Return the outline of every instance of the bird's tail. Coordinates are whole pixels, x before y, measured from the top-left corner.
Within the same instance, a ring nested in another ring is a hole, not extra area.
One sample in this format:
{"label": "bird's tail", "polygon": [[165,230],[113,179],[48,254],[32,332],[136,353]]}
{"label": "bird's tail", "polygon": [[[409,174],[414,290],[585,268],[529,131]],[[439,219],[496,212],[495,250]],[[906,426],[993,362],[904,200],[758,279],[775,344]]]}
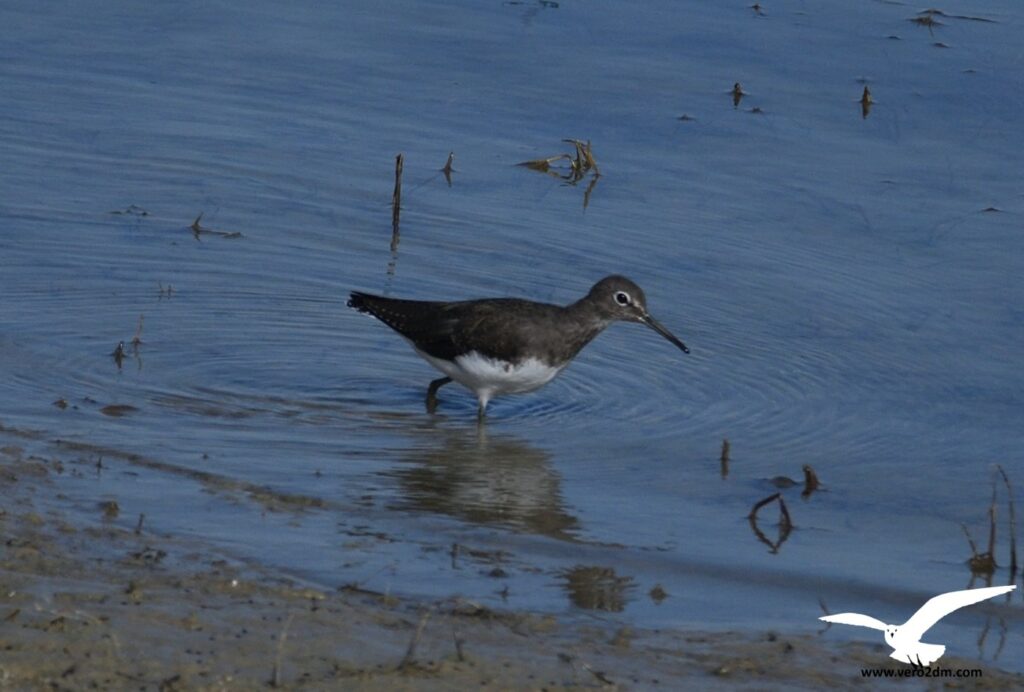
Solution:
{"label": "bird's tail", "polygon": [[444,319],[445,303],[426,301],[415,301],[390,298],[354,291],[350,295],[347,305],[357,311],[371,315],[407,338],[414,341],[424,338],[436,341],[439,333],[443,338],[450,326]]}
{"label": "bird's tail", "polygon": [[347,305],[348,307],[353,308],[361,312],[369,312],[370,310],[367,299],[371,299],[375,296],[359,292],[351,292]]}
{"label": "bird's tail", "polygon": [[383,322],[390,327],[409,338],[410,328],[414,331],[418,323],[425,319],[429,322],[430,315],[426,308],[434,304],[425,302],[400,300],[353,291],[346,305],[362,313],[368,314]]}

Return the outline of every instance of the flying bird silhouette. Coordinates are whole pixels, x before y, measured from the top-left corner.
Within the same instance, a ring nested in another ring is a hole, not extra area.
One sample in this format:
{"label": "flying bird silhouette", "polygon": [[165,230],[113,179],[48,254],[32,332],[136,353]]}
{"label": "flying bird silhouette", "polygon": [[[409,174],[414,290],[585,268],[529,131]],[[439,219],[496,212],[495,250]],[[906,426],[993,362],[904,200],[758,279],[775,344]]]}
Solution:
{"label": "flying bird silhouette", "polygon": [[920,642],[924,633],[945,616],[961,608],[1013,591],[1017,587],[1012,585],[950,592],[931,598],[908,620],[902,625],[891,625],[866,615],[855,613],[842,613],[818,618],[825,622],[867,627],[883,631],[886,643],[894,649],[890,657],[912,665],[929,666],[944,654],[946,646]]}

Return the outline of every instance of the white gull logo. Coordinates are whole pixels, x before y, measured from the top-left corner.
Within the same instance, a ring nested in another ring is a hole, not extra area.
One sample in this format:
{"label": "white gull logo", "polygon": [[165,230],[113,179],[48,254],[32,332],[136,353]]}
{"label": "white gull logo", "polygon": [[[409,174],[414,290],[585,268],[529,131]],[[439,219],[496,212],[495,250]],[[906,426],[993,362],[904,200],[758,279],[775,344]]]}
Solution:
{"label": "white gull logo", "polygon": [[961,608],[1013,591],[1017,587],[1012,585],[950,592],[931,598],[908,620],[902,625],[891,625],[866,615],[855,613],[844,613],[824,616],[818,619],[826,622],[867,627],[883,631],[886,643],[894,649],[889,657],[917,666],[930,666],[945,653],[945,645],[922,643],[921,638],[932,626],[949,614]]}

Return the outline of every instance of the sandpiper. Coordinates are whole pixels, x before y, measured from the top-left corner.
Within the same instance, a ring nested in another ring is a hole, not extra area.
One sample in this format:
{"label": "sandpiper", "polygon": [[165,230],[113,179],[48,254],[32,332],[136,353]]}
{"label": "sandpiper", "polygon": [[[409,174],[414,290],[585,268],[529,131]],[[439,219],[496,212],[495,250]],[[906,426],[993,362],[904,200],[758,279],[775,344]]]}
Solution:
{"label": "sandpiper", "polygon": [[479,401],[478,418],[483,419],[489,400],[498,395],[533,391],[552,380],[594,338],[614,321],[640,322],[647,325],[687,354],[690,349],[648,313],[644,291],[627,277],[612,275],[597,282],[583,298],[565,307],[513,298],[484,299],[452,302],[401,300],[352,291],[348,306],[376,317],[409,341],[416,353],[446,376],[430,382],[426,400],[428,413],[436,410],[438,389],[455,380],[475,393]]}

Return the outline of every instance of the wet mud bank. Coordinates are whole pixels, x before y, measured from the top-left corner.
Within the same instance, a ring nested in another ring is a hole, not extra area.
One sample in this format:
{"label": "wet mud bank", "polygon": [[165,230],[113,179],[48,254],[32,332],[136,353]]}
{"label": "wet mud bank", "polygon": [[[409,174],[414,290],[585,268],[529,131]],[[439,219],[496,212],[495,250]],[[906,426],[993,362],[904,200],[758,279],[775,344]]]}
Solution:
{"label": "wet mud bank", "polygon": [[[0,570],[0,687],[6,689],[247,689],[270,687],[289,689],[449,689],[463,686],[542,689],[608,688],[667,689],[683,684],[722,689],[784,685],[789,688],[862,687],[861,666],[889,666],[877,646],[830,646],[812,635],[790,636],[768,632],[717,633],[632,629],[601,621],[492,609],[458,597],[429,602],[396,597],[351,586],[336,590],[317,589],[286,575],[238,560],[188,537],[151,533],[141,520],[133,530],[109,521],[117,506],[97,506],[94,517],[84,515],[54,482],[74,462],[51,455],[33,455],[18,443],[32,440],[6,439],[0,451],[0,529],[3,535]],[[1003,688],[1024,683],[1023,678],[986,667],[980,685]],[[948,667],[973,667],[969,661],[950,660]]]}

